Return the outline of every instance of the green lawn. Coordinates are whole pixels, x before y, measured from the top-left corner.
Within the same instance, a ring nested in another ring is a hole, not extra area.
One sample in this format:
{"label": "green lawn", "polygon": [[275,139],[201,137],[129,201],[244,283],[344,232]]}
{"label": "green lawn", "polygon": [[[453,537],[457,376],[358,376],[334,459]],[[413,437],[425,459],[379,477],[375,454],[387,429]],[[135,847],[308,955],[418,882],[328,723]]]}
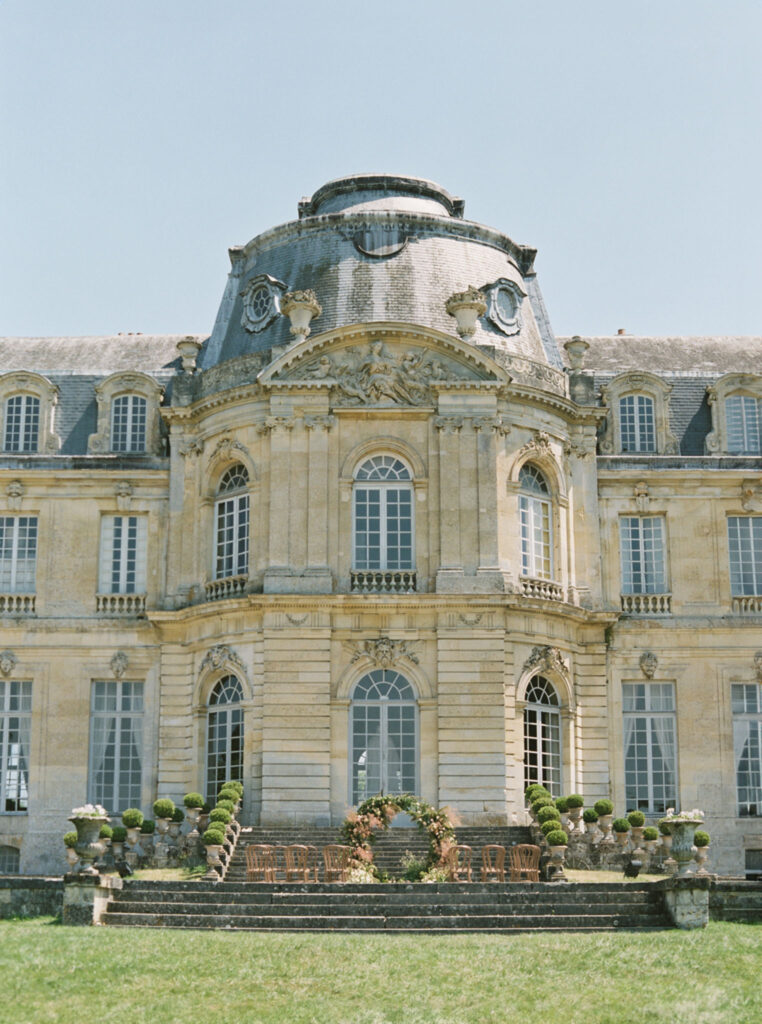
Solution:
{"label": "green lawn", "polygon": [[683,1024],[751,1024],[762,1019],[762,927],[716,923],[699,932],[668,931],[634,935],[409,936],[200,932],[63,927],[48,919],[0,922],[0,1024],[80,1024],[84,1020],[130,1024],[175,1024],[179,1021],[235,1021],[240,1024],[476,1024],[514,1021],[529,1024],[558,1020],[568,1024]]}

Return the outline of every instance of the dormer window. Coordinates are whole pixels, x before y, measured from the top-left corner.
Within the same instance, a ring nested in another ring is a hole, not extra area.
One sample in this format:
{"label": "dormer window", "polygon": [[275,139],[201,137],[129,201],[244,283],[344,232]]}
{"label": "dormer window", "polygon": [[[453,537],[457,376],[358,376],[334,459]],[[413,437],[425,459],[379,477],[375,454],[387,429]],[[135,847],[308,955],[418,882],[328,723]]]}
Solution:
{"label": "dormer window", "polygon": [[4,451],[9,452],[37,452],[39,448],[40,400],[37,396],[26,394],[12,396],[7,400],[5,410]]}
{"label": "dormer window", "polygon": [[147,402],[144,397],[129,394],[114,398],[112,402],[111,427],[111,448],[113,452],[142,453],[146,451],[146,418]]}
{"label": "dormer window", "polygon": [[760,400],[754,397],[746,395],[733,395],[725,399],[725,409],[727,432],[727,451],[731,454],[747,454],[756,455],[761,453],[760,436]]}
{"label": "dormer window", "polygon": [[621,398],[619,402],[619,418],[620,448],[621,452],[636,452],[641,453],[656,452],[656,439],[654,409],[653,399],[645,395],[639,394],[631,394]]}

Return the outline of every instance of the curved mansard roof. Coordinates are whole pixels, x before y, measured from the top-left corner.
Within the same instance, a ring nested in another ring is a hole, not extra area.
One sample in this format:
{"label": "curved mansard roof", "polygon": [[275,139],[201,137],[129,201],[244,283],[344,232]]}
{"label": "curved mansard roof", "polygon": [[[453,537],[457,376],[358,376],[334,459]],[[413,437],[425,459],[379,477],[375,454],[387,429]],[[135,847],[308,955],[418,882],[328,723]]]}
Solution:
{"label": "curved mansard roof", "polygon": [[444,310],[447,298],[472,286],[483,290],[505,281],[518,303],[519,315],[516,324],[506,326],[490,309],[479,319],[472,344],[490,345],[539,362],[559,366],[561,361],[533,272],[535,250],[515,243],[504,234],[462,218],[464,204],[435,183],[417,178],[380,174],[352,176],[329,182],[299,204],[299,219],[275,228],[230,251],[232,269],[212,336],[199,361],[202,369],[247,353],[293,344],[287,318],[276,315],[261,324],[245,323],[245,295],[260,279],[278,295],[286,291],[313,289],[323,310],[312,324],[313,334],[363,322],[405,322],[455,335],[455,320]]}

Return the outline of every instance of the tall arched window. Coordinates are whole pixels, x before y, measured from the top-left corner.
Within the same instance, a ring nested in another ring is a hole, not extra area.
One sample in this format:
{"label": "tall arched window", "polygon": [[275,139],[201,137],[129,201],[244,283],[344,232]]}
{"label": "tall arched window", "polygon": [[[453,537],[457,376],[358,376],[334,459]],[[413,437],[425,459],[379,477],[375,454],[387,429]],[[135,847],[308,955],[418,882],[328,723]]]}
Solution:
{"label": "tall arched window", "polygon": [[218,489],[218,496],[215,506],[215,579],[222,579],[227,577],[248,575],[249,545],[249,497],[248,493],[249,475],[243,464],[236,464],[227,470],[221,478]]}
{"label": "tall arched window", "polygon": [[40,401],[39,397],[27,394],[21,394],[10,397],[6,402],[5,415],[4,451],[9,452],[35,452],[39,451]]}
{"label": "tall arched window", "polygon": [[524,711],[524,773],[525,787],[533,783],[541,783],[555,796],[561,796],[561,726],[558,694],[550,681],[542,676],[536,676],[529,682],[525,696],[526,704]]}
{"label": "tall arched window", "polygon": [[552,579],[551,507],[550,492],[545,478],[538,468],[531,464],[525,464],[519,472],[520,495],[519,500],[522,563],[522,575],[540,579]]}
{"label": "tall arched window", "polygon": [[113,399],[111,407],[111,448],[112,452],[137,453],[142,453],[146,451],[146,435],[147,401],[144,397],[133,394],[125,394]]}
{"label": "tall arched window", "polygon": [[409,570],[414,568],[413,533],[413,507],[411,477],[409,470],[400,459],[390,455],[376,455],[364,461],[355,472],[353,516],[353,568],[357,570]]}
{"label": "tall arched window", "polygon": [[209,799],[214,799],[219,789],[227,779],[243,782],[243,711],[241,705],[243,693],[240,681],[232,674],[221,678],[214,686],[208,699],[206,753],[206,793]]}
{"label": "tall arched window", "polygon": [[397,672],[389,669],[376,669],[361,678],[353,689],[351,710],[351,751],[352,765],[351,802],[355,805],[378,793],[396,794],[417,791],[417,712],[416,695],[410,682]]}
{"label": "tall arched window", "polygon": [[619,409],[620,451],[625,452],[656,452],[656,435],[654,409],[654,403],[651,397],[640,394],[630,394],[620,398]]}

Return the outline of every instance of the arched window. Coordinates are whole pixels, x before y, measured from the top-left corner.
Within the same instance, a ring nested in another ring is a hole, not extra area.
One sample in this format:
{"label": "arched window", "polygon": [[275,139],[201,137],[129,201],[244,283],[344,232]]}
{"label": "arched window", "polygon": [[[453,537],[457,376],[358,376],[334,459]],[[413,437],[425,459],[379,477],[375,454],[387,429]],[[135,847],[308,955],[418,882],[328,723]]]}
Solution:
{"label": "arched window", "polygon": [[651,397],[640,394],[631,394],[621,397],[619,403],[619,414],[620,448],[621,452],[637,452],[641,453],[656,452],[656,431],[655,426],[654,403]]}
{"label": "arched window", "polygon": [[146,435],[147,401],[144,397],[133,394],[126,394],[113,398],[111,406],[111,448],[112,452],[133,453],[142,453],[146,451]]}
{"label": "arched window", "polygon": [[353,568],[357,570],[410,570],[414,568],[413,533],[413,503],[410,471],[401,460],[391,455],[377,455],[365,460],[355,472],[353,516]]}
{"label": "arched window", "polygon": [[0,875],[20,874],[20,852],[17,848],[5,845],[0,845]]}
{"label": "arched window", "polygon": [[522,565],[522,575],[539,579],[552,579],[551,507],[550,492],[545,478],[538,468],[531,464],[527,464],[519,471],[519,482],[520,490],[519,501]]}
{"label": "arched window", "polygon": [[218,489],[218,496],[215,506],[215,579],[222,579],[235,576],[248,576],[249,546],[249,497],[248,492],[249,476],[245,467],[239,463],[228,469],[221,478]]}
{"label": "arched window", "polygon": [[524,711],[524,773],[525,787],[533,783],[543,784],[554,796],[561,796],[561,732],[558,694],[550,681],[542,676],[536,676],[529,682],[525,696],[526,704]]}
{"label": "arched window", "polygon": [[377,668],[361,678],[353,689],[351,710],[351,761],[352,765],[351,802],[354,806],[379,793],[395,794],[417,791],[417,707],[414,689],[407,679],[394,670]]}
{"label": "arched window", "polygon": [[207,725],[206,792],[208,798],[213,800],[222,785],[227,779],[243,782],[243,711],[241,705],[243,693],[240,681],[232,674],[221,678],[214,686],[208,699]]}
{"label": "arched window", "polygon": [[40,408],[40,401],[39,397],[27,394],[18,394],[7,399],[5,411],[4,451],[9,452],[37,452],[39,448]]}

